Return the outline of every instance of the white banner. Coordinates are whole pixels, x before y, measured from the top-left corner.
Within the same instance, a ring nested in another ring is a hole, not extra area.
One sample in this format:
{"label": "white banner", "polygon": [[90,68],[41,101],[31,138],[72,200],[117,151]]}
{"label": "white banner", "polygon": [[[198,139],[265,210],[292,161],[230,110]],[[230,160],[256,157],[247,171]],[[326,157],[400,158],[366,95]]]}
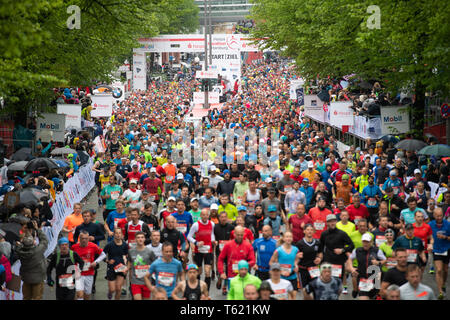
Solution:
{"label": "white banner", "polygon": [[52,140],[58,142],[64,142],[64,138],[66,125],[66,114],[59,114],[43,113],[37,118],[36,129],[37,129],[36,133],[36,137],[37,141],[40,138],[42,142],[49,142]]}
{"label": "white banner", "polygon": [[[73,177],[68,180],[64,185],[62,192],[58,193],[51,209],[53,216],[51,227],[43,227],[43,231],[46,235],[48,239],[48,247],[44,254],[46,258],[53,252],[57,244],[58,236],[64,224],[64,222],[67,216],[73,213],[73,205],[85,198],[95,185],[95,173],[92,169],[93,165],[93,158],[90,158],[89,162],[80,168],[79,172],[75,173]],[[23,298],[22,292],[16,292],[6,289],[4,293],[0,291],[0,300],[22,300]],[[12,273],[16,275],[20,275],[20,259],[12,265]]]}
{"label": "white banner", "polygon": [[304,109],[305,115],[317,121],[324,122],[324,117],[323,102],[316,96],[318,95],[305,95],[304,98]]}
{"label": "white banner", "polygon": [[[205,102],[205,93],[203,92],[194,92],[193,95],[193,103],[196,104],[204,104]],[[212,92],[208,92],[208,103],[211,104],[218,104],[219,102],[219,92],[214,91]]]}
{"label": "white banner", "polygon": [[292,79],[294,80],[290,80],[290,88],[289,90],[290,98],[288,99],[293,100],[297,100],[297,94],[296,89],[303,87],[304,81],[303,79]]}
{"label": "white banner", "polygon": [[60,114],[64,114],[66,115],[66,119],[65,128],[73,127],[77,129],[81,129],[81,105],[77,104],[57,104],[57,113]]}
{"label": "white banner", "polygon": [[196,71],[195,79],[196,78],[204,79],[207,78],[212,78],[214,79],[218,78],[218,73],[216,71],[212,71],[208,70],[209,71]]}
{"label": "white banner", "polygon": [[231,50],[226,51],[213,51],[212,58],[212,65],[208,67],[208,72],[214,72],[221,75],[223,79],[226,79],[230,81],[232,89],[235,81],[241,79],[241,63],[240,52],[237,50]]}
{"label": "white banner", "polygon": [[93,108],[91,112],[91,117],[111,117],[113,108],[112,106],[113,102],[113,98],[111,94],[107,94],[109,95],[93,95],[91,96],[92,102],[92,106]]}
{"label": "white banner", "polygon": [[383,135],[390,134],[398,134],[405,133],[410,131],[410,122],[409,115],[407,111],[407,106],[381,106],[380,111],[381,109],[381,131]]}
{"label": "white banner", "polygon": [[145,90],[147,89],[146,80],[146,74],[147,70],[146,63],[146,55],[144,51],[138,50],[135,49],[133,53],[133,90]]}
{"label": "white banner", "polygon": [[350,125],[350,126],[354,124],[354,118],[353,111],[350,107],[352,106],[352,102],[331,102],[329,106],[330,118],[330,124],[334,126],[339,127]]}

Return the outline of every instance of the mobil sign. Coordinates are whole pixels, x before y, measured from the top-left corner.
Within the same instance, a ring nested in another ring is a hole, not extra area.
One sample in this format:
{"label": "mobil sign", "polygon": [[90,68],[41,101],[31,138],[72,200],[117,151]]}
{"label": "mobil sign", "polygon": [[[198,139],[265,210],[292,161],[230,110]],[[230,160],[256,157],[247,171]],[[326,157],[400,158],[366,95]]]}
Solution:
{"label": "mobil sign", "polygon": [[383,135],[390,134],[398,134],[405,133],[410,131],[410,118],[409,113],[407,110],[407,106],[381,106],[381,131]]}
{"label": "mobil sign", "polygon": [[43,113],[37,118],[36,129],[36,138],[39,139],[43,142],[50,142],[51,140],[59,142],[64,142],[64,137],[66,125],[66,114],[57,114]]}

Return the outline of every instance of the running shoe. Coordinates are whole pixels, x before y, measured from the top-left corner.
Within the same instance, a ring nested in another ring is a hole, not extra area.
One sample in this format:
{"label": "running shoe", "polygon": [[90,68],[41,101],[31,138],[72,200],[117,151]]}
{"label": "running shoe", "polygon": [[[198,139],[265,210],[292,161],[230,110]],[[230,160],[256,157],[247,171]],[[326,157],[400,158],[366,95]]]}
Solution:
{"label": "running shoe", "polygon": [[225,286],[222,288],[222,295],[225,295],[223,296],[227,295],[227,290]]}
{"label": "running shoe", "polygon": [[444,298],[444,294],[441,292],[438,297],[437,299],[439,300],[443,300]]}
{"label": "running shoe", "polygon": [[217,290],[220,290],[222,286],[222,279],[219,278],[216,283],[216,286]]}
{"label": "running shoe", "polygon": [[108,296],[107,294],[108,300],[111,300],[113,295],[111,292],[108,292]]}
{"label": "running shoe", "polygon": [[352,297],[355,299],[356,299],[358,295],[358,291],[354,291],[353,289],[352,293]]}
{"label": "running shoe", "polygon": [[121,294],[122,296],[126,296],[127,294],[127,293],[126,289],[122,289]]}
{"label": "running shoe", "polygon": [[429,272],[429,274],[434,274],[435,273],[434,266],[431,266]]}
{"label": "running shoe", "polygon": [[344,287],[343,288],[342,294],[348,294],[348,289],[346,286]]}
{"label": "running shoe", "polygon": [[215,279],[215,275],[216,275],[214,271],[211,272],[211,278],[213,282]]}

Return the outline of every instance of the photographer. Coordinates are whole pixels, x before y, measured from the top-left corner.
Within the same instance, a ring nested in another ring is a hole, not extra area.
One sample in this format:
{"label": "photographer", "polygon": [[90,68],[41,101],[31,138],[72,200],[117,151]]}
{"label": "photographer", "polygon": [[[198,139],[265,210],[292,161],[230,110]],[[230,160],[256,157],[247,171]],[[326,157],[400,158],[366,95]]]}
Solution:
{"label": "photographer", "polygon": [[36,245],[36,239],[28,233],[23,238],[21,242],[16,242],[16,253],[21,263],[20,275],[23,282],[22,291],[24,300],[41,300],[43,295],[44,283],[46,272],[45,264],[46,264],[44,253],[46,251],[48,244],[48,240],[43,231],[39,229],[36,221],[32,221],[31,224],[27,224],[27,228],[37,232],[37,237],[40,243]]}

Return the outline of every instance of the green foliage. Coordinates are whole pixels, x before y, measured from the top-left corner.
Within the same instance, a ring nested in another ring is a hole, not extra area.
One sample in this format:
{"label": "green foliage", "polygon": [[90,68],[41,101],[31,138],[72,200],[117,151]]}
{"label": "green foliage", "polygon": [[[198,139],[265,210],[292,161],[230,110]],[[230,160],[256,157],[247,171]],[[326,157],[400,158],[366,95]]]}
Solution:
{"label": "green foliage", "polygon": [[[0,31],[2,35],[0,42],[0,95],[5,98],[5,107],[0,113],[16,113],[31,109],[38,111],[44,111],[52,98],[51,88],[61,86],[80,86],[91,85],[98,81],[108,81],[113,71],[131,56],[132,49],[139,46],[136,40],[140,37],[149,37],[168,32],[174,33],[194,30],[198,26],[197,9],[192,0],[27,0],[21,1],[3,0],[0,4]],[[67,8],[71,5],[77,5],[81,10],[80,15],[81,29],[68,29],[67,22],[72,13],[67,13]]]}

